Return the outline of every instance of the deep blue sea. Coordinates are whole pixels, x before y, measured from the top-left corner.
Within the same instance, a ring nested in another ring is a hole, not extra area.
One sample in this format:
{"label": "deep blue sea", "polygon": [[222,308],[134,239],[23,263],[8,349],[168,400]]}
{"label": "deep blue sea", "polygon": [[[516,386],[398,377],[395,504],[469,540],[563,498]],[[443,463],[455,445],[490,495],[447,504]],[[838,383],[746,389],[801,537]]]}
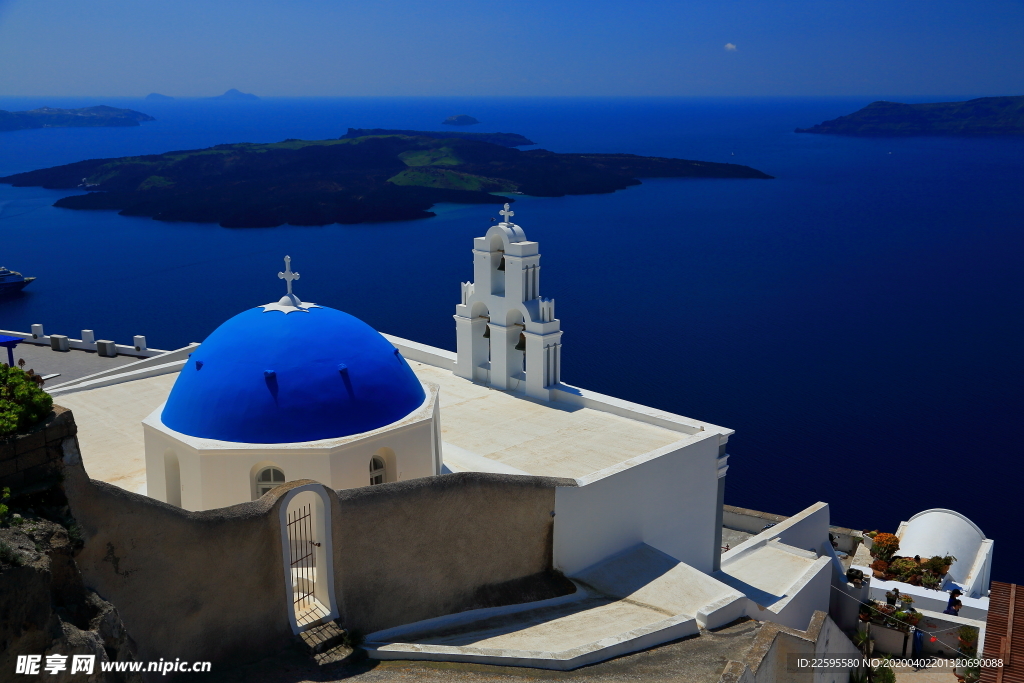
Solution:
{"label": "deep blue sea", "polygon": [[[0,175],[93,158],[193,149],[221,143],[338,137],[350,126],[441,130],[440,120],[468,112],[484,122],[470,130],[522,133],[547,149],[564,152],[621,152],[747,164],[776,177],[772,181],[658,179],[609,195],[517,199],[515,220],[542,249],[541,294],[555,298],[564,333],[564,382],[733,428],[727,503],[789,515],[821,499],[831,504],[833,524],[890,531],[920,510],[942,506],[965,513],[996,541],[994,579],[1020,582],[1024,551],[1017,542],[1024,455],[1024,139],[861,139],[795,134],[792,130],[857,110],[873,99],[269,99],[249,105],[186,99],[164,103],[114,99],[0,98],[0,109],[107,104],[138,109],[159,119],[135,129],[52,129],[0,133]],[[497,207],[441,205],[433,219],[390,224],[237,230],[52,208],[53,201],[70,193],[0,185],[0,263],[38,278],[20,298],[0,302],[0,328],[25,330],[38,321],[50,332],[76,336],[83,327],[122,342],[144,333],[152,347],[171,349],[203,338],[228,316],[281,296],[282,256],[292,255],[301,298],[346,310],[383,331],[454,350],[453,315],[461,281],[472,279],[471,238],[483,234]]]}

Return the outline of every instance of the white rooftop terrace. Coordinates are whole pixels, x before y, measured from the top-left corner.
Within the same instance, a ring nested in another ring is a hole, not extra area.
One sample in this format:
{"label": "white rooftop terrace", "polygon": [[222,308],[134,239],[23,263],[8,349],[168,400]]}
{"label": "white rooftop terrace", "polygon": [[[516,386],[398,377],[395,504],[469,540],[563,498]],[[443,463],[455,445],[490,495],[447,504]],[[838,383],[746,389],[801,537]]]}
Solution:
{"label": "white rooftop terrace", "polygon": [[[520,392],[497,390],[453,375],[454,353],[387,336],[401,350],[420,379],[440,385],[443,458],[448,471],[473,471],[527,474],[580,479],[673,444],[681,446],[706,435],[706,429],[729,437],[731,430],[567,386],[558,396],[565,399],[548,402],[527,398]],[[142,420],[165,401],[182,365],[195,347],[188,347],[52,387],[56,402],[74,411],[84,460],[91,477],[137,492],[146,493],[145,460]]]}

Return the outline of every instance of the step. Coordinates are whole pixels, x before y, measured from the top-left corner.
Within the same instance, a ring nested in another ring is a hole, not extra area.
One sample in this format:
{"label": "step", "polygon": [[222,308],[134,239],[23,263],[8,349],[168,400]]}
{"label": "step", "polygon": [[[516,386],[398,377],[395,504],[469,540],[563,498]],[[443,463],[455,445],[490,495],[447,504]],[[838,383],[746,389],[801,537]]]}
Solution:
{"label": "step", "polygon": [[329,621],[301,632],[299,636],[305,647],[311,655],[315,656],[328,651],[341,644],[344,640],[346,633],[336,622]]}

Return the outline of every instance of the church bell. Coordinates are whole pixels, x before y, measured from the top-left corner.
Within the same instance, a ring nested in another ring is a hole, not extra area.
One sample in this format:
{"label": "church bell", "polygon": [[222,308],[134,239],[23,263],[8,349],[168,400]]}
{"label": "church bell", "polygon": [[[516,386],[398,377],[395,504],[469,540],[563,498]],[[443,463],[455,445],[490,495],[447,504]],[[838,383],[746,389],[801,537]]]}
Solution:
{"label": "church bell", "polygon": [[514,349],[520,351],[524,351],[526,347],[525,346],[525,333],[520,333],[518,342],[514,347]]}
{"label": "church bell", "polygon": [[485,325],[485,330],[483,334],[483,338],[489,338],[490,334],[489,325]]}
{"label": "church bell", "polygon": [[499,271],[505,271],[505,258],[506,257],[502,256],[497,267],[498,272]]}

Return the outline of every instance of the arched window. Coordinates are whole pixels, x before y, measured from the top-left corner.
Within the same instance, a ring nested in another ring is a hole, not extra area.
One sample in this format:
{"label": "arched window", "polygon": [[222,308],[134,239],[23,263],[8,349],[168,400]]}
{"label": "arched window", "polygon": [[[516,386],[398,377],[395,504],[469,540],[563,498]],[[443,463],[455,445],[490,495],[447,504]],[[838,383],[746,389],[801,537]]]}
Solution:
{"label": "arched window", "polygon": [[282,470],[276,467],[266,467],[259,471],[256,478],[256,494],[257,498],[261,497],[272,489],[286,481],[285,476]]}
{"label": "arched window", "polygon": [[376,455],[371,458],[369,466],[370,480],[370,485],[376,485],[384,483],[386,479],[386,467],[384,459]]}

